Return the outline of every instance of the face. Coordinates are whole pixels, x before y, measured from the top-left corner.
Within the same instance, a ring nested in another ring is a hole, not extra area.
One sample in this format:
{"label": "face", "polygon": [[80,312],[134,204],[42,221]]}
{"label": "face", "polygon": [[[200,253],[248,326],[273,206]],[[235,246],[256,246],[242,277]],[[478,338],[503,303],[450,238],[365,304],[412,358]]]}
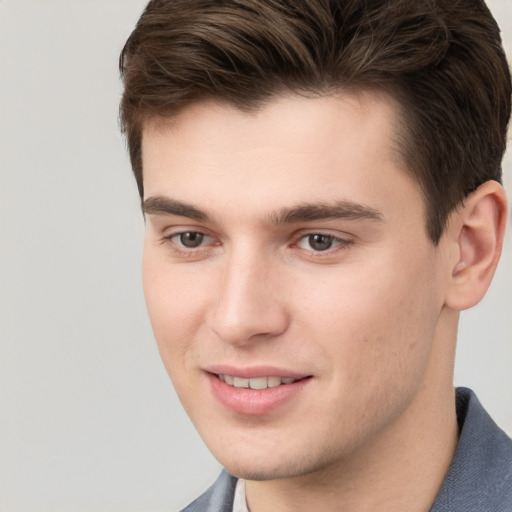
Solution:
{"label": "face", "polygon": [[435,248],[426,235],[422,195],[416,183],[409,177],[394,148],[395,107],[385,95],[370,94],[311,99],[288,96],[276,99],[255,113],[243,113],[227,105],[212,102],[193,105],[168,122],[148,124],[142,137],[146,220],[143,274],[146,300],[155,336],[165,365],[186,410],[210,450],[231,473],[249,479],[275,479],[310,474],[335,467],[369,449],[394,430],[408,428],[406,419],[425,388],[434,383],[433,360],[443,302],[445,263],[441,246]]}

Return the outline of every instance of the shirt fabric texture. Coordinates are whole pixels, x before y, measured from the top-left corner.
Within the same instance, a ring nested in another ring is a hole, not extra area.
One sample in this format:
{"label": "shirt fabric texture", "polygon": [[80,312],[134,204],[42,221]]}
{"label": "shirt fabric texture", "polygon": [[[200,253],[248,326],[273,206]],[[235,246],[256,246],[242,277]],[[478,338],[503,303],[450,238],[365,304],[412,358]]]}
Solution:
{"label": "shirt fabric texture", "polygon": [[[457,417],[460,430],[460,436],[455,455],[444,482],[430,512],[512,512],[512,440],[500,429],[486,412],[473,392],[466,388],[458,388],[456,394]],[[224,470],[214,484],[203,494],[180,512],[244,512],[245,499],[244,486],[237,486],[238,480]]]}

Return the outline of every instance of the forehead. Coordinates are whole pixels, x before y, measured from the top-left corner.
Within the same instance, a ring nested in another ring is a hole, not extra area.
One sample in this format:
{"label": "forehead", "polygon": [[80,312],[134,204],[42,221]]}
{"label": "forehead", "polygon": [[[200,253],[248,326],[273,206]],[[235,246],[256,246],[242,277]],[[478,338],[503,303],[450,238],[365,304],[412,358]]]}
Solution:
{"label": "forehead", "polygon": [[182,142],[189,143],[199,149],[207,149],[207,145],[215,145],[215,150],[228,151],[250,149],[260,145],[279,145],[283,151],[296,151],[296,140],[309,141],[308,149],[327,147],[357,126],[358,131],[366,131],[368,141],[372,131],[380,131],[379,139],[388,144],[390,151],[394,149],[400,125],[400,106],[387,92],[375,90],[357,93],[340,93],[335,95],[306,97],[294,94],[278,96],[249,111],[242,110],[224,101],[208,100],[196,102],[167,117],[160,116],[148,118],[143,127],[143,148],[148,139],[159,138],[169,140],[178,136]]}
{"label": "forehead", "polygon": [[373,201],[377,209],[389,190],[400,191],[404,186],[418,188],[408,175],[397,148],[399,109],[390,97],[383,93],[371,92],[313,98],[285,96],[274,99],[256,111],[247,113],[225,104],[211,101],[194,104],[169,119],[150,120],[143,129],[142,152],[145,198],[155,195],[165,195],[195,204],[203,201],[226,203],[245,211],[251,204],[262,208],[286,206],[290,203],[346,199],[368,204]]}

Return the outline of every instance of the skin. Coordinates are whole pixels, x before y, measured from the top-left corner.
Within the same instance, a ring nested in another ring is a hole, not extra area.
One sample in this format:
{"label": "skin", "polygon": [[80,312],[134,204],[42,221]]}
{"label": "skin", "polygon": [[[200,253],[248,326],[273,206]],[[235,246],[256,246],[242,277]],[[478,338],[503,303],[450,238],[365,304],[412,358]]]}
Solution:
{"label": "skin", "polygon": [[[456,450],[457,434],[452,377],[458,310],[466,305],[456,285],[467,282],[460,276],[473,262],[461,252],[462,216],[455,215],[437,247],[427,238],[422,194],[393,147],[398,109],[386,95],[374,93],[323,98],[279,97],[255,113],[243,113],[227,105],[213,102],[196,103],[170,120],[148,122],[142,135],[146,222],[143,268],[144,289],[149,313],[161,356],[183,405],[210,450],[231,473],[247,480],[247,499],[251,512],[299,510],[429,510]],[[213,396],[210,383],[212,364],[247,369],[268,365],[310,377],[297,395],[266,414],[250,415],[230,411]],[[202,233],[198,247],[184,247],[182,233]],[[311,211],[321,217],[331,206],[330,218],[311,219]],[[316,205],[308,214],[297,206]],[[320,236],[322,251],[310,236]]]}

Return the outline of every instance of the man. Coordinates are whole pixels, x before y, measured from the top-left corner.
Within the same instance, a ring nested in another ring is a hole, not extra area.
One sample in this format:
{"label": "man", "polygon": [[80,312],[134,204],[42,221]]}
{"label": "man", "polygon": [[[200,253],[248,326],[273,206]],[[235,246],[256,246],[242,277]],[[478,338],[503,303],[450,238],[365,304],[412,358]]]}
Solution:
{"label": "man", "polygon": [[212,453],[226,469],[217,482],[185,511],[492,511],[512,511],[512,441],[493,423],[470,390],[453,390],[452,377],[459,312],[480,302],[490,283],[501,252],[507,215],[507,200],[500,182],[510,104],[510,77],[496,24],[485,5],[477,0],[302,0],[179,0],[150,2],[124,48],[119,62],[125,86],[120,112],[146,220],[143,273],[147,305],[161,356],[185,409]]}

